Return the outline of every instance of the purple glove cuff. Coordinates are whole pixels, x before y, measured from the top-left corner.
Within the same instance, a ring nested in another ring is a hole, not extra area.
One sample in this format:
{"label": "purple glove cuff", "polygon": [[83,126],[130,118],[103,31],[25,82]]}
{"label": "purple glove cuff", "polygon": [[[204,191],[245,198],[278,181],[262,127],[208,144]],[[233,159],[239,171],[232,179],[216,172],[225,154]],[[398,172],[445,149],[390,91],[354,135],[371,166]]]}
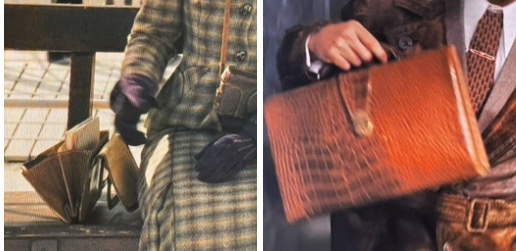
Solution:
{"label": "purple glove cuff", "polygon": [[110,108],[116,113],[114,114],[119,114],[121,113],[123,108],[127,101],[127,97],[123,94],[118,83],[117,83],[113,89],[110,94]]}
{"label": "purple glove cuff", "polygon": [[142,113],[148,112],[150,108],[157,107],[158,105],[156,100],[154,97],[158,89],[158,84],[149,78],[145,76],[136,74],[126,74],[121,77],[117,85],[113,91],[112,96],[112,108],[115,112],[120,111],[125,101],[124,97],[119,96],[125,96],[130,103],[135,107]]}

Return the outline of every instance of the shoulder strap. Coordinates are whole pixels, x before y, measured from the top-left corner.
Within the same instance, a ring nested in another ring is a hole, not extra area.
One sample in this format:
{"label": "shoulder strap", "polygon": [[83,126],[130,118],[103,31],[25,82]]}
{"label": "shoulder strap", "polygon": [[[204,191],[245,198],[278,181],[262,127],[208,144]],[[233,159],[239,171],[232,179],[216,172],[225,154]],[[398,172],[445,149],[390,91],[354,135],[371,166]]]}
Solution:
{"label": "shoulder strap", "polygon": [[222,74],[226,60],[227,54],[227,47],[229,36],[230,23],[229,22],[230,16],[230,12],[232,0],[226,0],[225,3],[224,17],[223,28],[222,38],[221,53],[219,67],[219,75]]}

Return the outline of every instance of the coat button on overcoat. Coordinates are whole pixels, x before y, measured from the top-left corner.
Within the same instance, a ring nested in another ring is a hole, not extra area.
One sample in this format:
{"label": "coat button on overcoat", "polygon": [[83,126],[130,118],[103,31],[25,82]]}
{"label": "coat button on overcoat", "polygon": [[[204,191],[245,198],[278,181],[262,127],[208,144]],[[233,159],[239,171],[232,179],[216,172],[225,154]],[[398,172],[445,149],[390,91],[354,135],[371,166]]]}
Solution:
{"label": "coat button on overcoat", "polygon": [[239,62],[241,62],[245,61],[245,60],[247,56],[247,52],[245,51],[240,51],[234,54],[234,56],[235,60]]}
{"label": "coat button on overcoat", "polygon": [[246,16],[250,14],[253,8],[252,5],[248,4],[243,5],[240,9],[240,14],[244,16]]}
{"label": "coat button on overcoat", "polygon": [[407,37],[401,37],[398,43],[399,48],[403,50],[407,50],[413,46],[413,42],[411,38]]}

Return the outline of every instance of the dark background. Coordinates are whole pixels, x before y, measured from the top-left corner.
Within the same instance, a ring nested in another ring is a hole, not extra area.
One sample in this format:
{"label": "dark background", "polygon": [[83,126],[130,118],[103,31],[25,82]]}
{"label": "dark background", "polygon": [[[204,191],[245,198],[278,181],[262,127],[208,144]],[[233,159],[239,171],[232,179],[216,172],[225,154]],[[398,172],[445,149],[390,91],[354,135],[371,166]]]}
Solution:
{"label": "dark background", "polygon": [[[264,125],[264,181],[263,208],[264,212],[263,227],[263,244],[264,250],[293,251],[315,250],[320,251],[330,250],[330,223],[329,216],[325,216],[292,224],[286,222],[278,186],[266,131],[266,125]],[[280,43],[287,29],[297,24],[305,24],[318,19],[338,19],[341,6],[348,1],[322,0],[264,0],[263,36],[264,76],[264,102],[269,96],[281,91],[276,69],[276,53]]]}

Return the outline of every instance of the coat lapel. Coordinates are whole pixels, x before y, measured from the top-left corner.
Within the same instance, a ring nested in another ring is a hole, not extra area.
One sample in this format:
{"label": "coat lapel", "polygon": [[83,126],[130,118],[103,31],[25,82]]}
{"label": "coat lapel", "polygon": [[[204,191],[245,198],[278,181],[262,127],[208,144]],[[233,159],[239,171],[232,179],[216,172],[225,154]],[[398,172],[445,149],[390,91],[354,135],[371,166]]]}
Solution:
{"label": "coat lapel", "polygon": [[509,98],[511,94],[516,88],[516,72],[513,70],[516,69],[516,41],[514,41],[512,47],[497,79],[489,97],[484,106],[483,111],[479,119],[479,125],[482,132],[492,121],[502,108]]}

